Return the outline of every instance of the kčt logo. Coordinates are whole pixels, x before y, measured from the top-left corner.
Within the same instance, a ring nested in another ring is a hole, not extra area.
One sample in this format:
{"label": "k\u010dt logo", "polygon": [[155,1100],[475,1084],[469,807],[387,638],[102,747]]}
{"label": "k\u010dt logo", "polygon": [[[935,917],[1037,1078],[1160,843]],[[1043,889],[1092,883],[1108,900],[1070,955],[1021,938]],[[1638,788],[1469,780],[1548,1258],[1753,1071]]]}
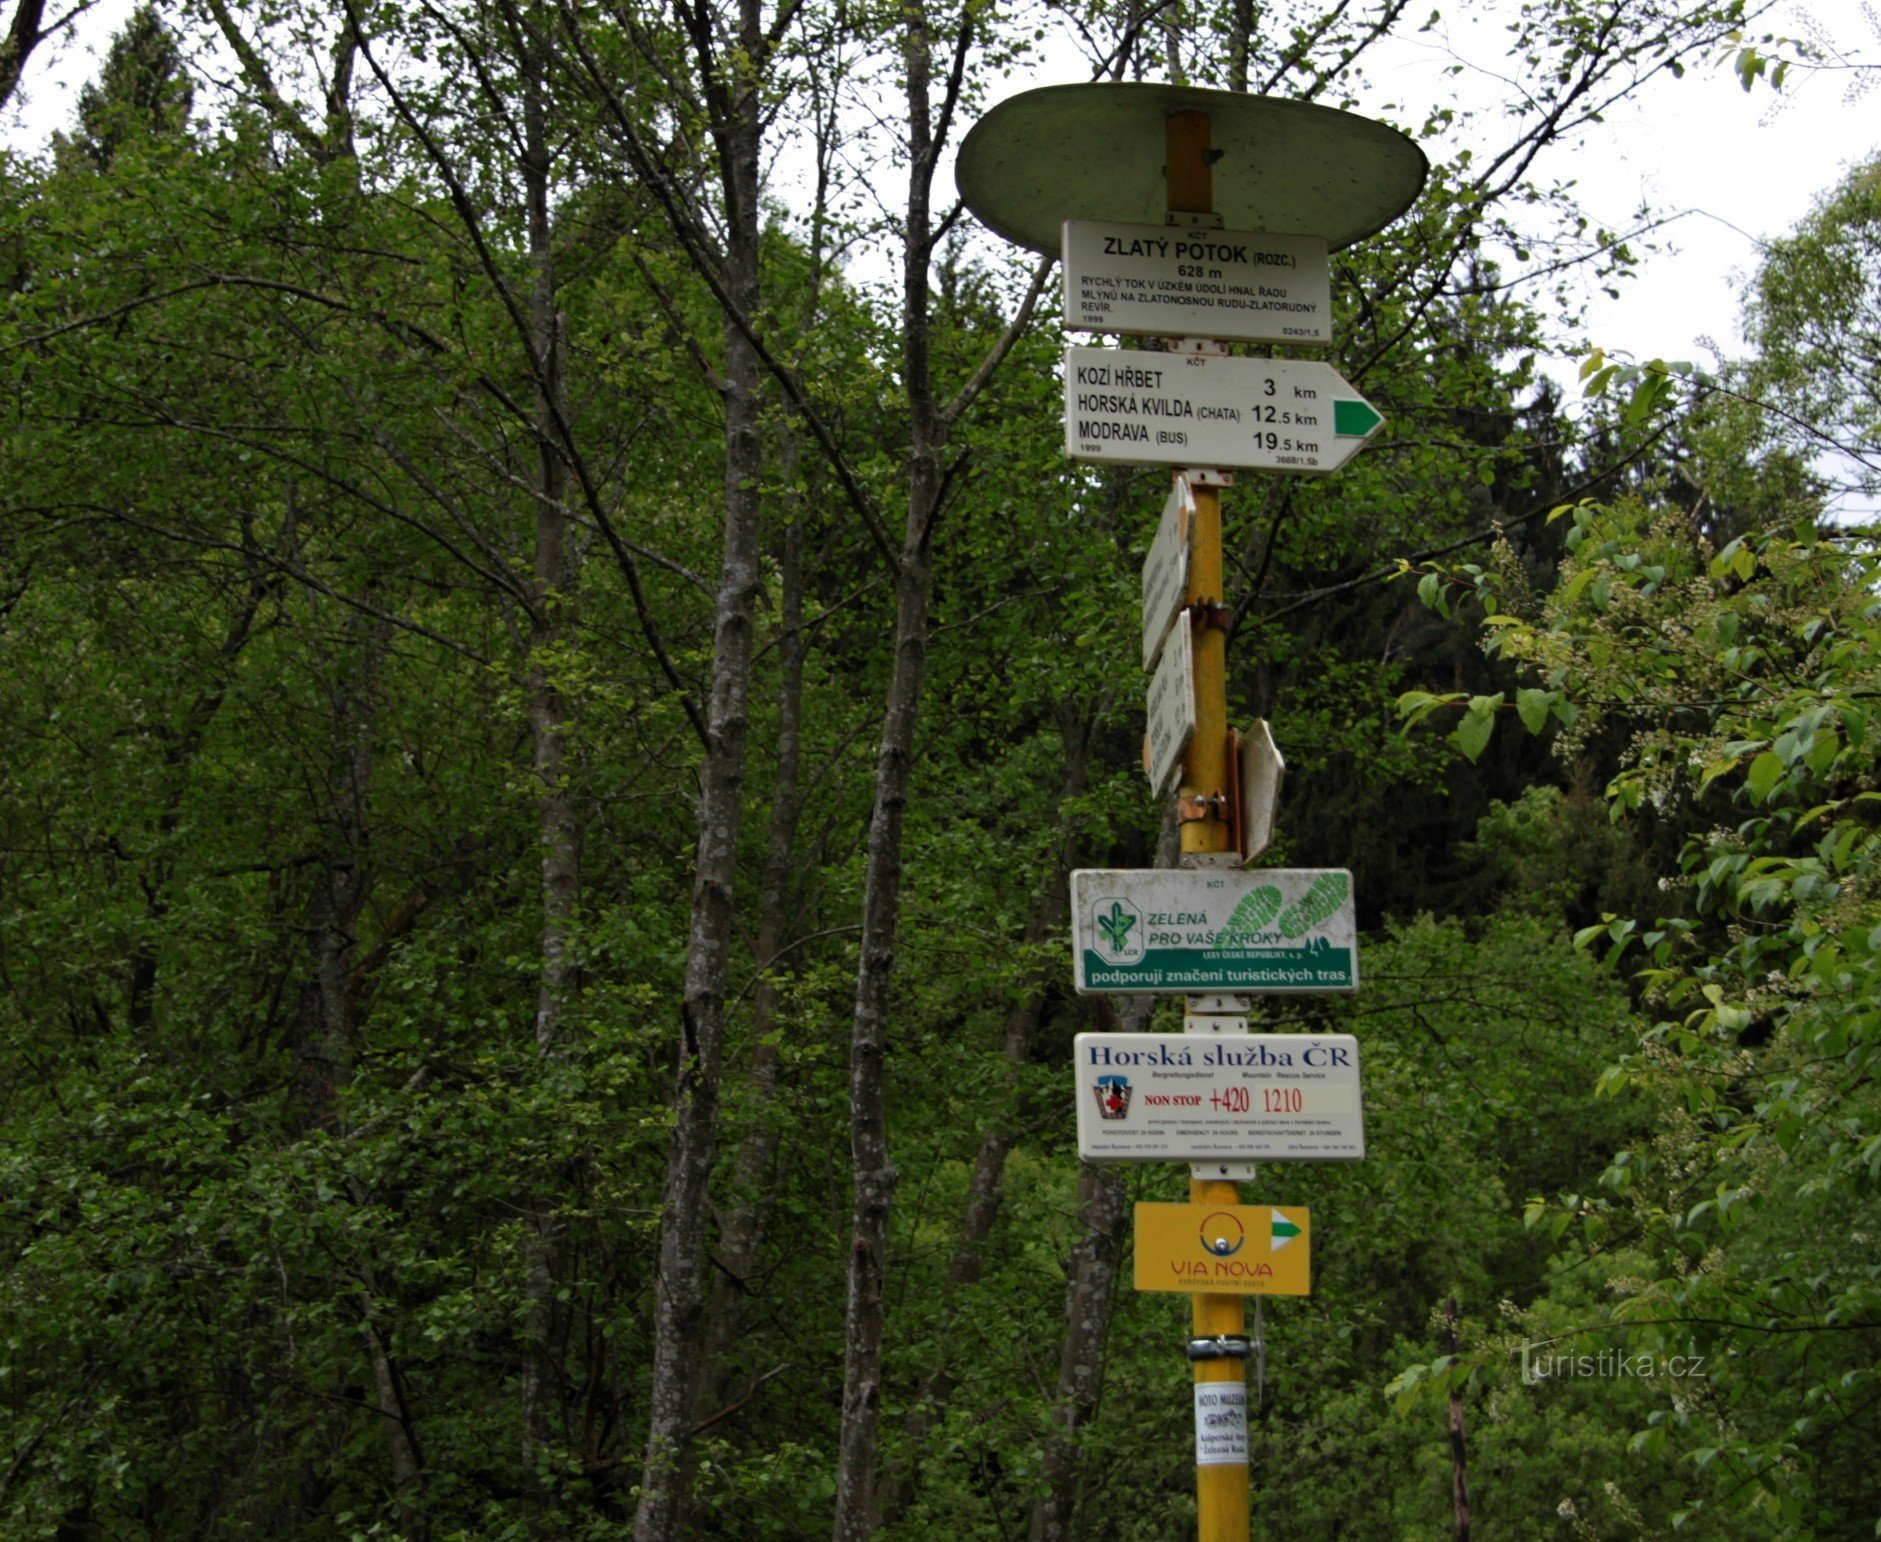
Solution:
{"label": "k\u010dt logo", "polygon": [[1112,896],[1098,899],[1092,904],[1092,918],[1096,941],[1096,951],[1108,964],[1126,964],[1141,961],[1145,952],[1145,932],[1141,912],[1129,901]]}

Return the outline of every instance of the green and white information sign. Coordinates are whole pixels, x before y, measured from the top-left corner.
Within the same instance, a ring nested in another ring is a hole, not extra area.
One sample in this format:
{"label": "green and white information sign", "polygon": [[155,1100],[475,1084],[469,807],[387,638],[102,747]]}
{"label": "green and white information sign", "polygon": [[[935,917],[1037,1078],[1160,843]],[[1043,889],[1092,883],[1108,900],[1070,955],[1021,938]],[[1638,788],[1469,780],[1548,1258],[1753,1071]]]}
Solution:
{"label": "green and white information sign", "polygon": [[1358,989],[1355,913],[1348,870],[1157,870],[1079,870],[1070,876],[1075,982],[1078,993],[1328,992]]}

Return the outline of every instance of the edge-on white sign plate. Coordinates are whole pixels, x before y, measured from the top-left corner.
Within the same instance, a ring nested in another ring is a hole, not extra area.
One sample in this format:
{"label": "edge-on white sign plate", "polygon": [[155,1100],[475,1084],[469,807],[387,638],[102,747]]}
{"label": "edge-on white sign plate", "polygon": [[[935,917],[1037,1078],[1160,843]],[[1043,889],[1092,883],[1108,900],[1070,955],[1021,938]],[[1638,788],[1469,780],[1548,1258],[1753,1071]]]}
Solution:
{"label": "edge-on white sign plate", "polygon": [[1325,362],[1175,354],[1073,346],[1065,351],[1065,445],[1071,459],[1110,464],[1262,469],[1304,474],[1331,474],[1352,458],[1383,422],[1382,415]]}
{"label": "edge-on white sign plate", "polygon": [[1310,345],[1332,341],[1330,267],[1325,240],[1316,237],[1073,220],[1063,224],[1064,324],[1074,330],[1124,334],[1147,334]]}
{"label": "edge-on white sign plate", "polygon": [[1256,719],[1241,740],[1240,792],[1241,796],[1242,859],[1251,861],[1271,844],[1277,807],[1284,776],[1285,762],[1273,739],[1268,722],[1264,719]]}
{"label": "edge-on white sign plate", "polygon": [[1351,875],[1347,870],[1150,870],[1076,870],[1070,879],[1075,987],[1078,993],[1332,992],[1357,990],[1358,966]]}
{"label": "edge-on white sign plate", "polygon": [[1151,670],[1172,625],[1185,607],[1190,553],[1189,528],[1195,505],[1193,493],[1187,476],[1178,475],[1163,510],[1158,529],[1142,568],[1143,618],[1143,669]]}
{"label": "edge-on white sign plate", "polygon": [[1365,1156],[1358,1043],[1352,1035],[1262,1034],[1231,1032],[1216,1034],[1076,1034],[1074,1054],[1079,1154],[1085,1160],[1138,1161],[1190,1161],[1357,1160]]}
{"label": "edge-on white sign plate", "polygon": [[1149,686],[1146,704],[1146,734],[1144,744],[1144,766],[1154,792],[1159,795],[1166,791],[1181,765],[1184,752],[1197,727],[1192,636],[1187,626],[1174,627]]}

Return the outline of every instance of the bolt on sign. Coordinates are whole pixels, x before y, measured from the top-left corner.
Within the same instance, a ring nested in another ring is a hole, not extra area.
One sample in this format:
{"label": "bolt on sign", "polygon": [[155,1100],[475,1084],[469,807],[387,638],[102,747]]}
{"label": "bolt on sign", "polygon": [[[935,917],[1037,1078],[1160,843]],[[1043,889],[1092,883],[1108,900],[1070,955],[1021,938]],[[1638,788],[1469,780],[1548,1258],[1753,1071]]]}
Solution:
{"label": "bolt on sign", "polygon": [[1084,1160],[1155,1161],[1358,1160],[1364,1153],[1358,1041],[1352,1035],[1248,1034],[1246,1019],[1211,1019],[1212,1033],[1155,1034],[1087,1033],[1075,1037],[1074,1057],[1079,1155]]}
{"label": "bolt on sign", "polygon": [[1065,445],[1070,458],[1108,464],[1262,469],[1307,474],[1333,473],[1352,458],[1383,422],[1382,415],[1330,366],[1322,362],[1174,354],[1072,346],[1065,351]]}
{"label": "bolt on sign", "polygon": [[1316,237],[1068,219],[1063,226],[1064,317],[1067,328],[1091,332],[1210,338],[1229,341],[1325,344],[1332,338],[1330,268],[1325,240]]}
{"label": "bolt on sign", "polygon": [[1356,929],[1350,872],[1343,870],[1157,870],[1079,870],[1070,876],[1075,987],[1079,994],[1354,991],[1358,985]]}
{"label": "bolt on sign", "polygon": [[1137,1290],[1191,1293],[1306,1296],[1310,1294],[1310,1212],[1306,1208],[1257,1205],[1211,1205],[1204,1203],[1138,1203],[1135,1207],[1134,1285]]}

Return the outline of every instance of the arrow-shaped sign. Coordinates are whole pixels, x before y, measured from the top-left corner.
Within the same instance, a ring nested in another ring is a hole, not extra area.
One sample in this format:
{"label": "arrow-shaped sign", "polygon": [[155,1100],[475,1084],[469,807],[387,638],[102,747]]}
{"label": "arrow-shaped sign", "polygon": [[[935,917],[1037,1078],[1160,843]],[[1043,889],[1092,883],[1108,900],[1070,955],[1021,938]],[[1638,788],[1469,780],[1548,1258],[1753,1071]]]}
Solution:
{"label": "arrow-shaped sign", "polygon": [[1271,1250],[1276,1252],[1301,1235],[1302,1227],[1289,1220],[1279,1209],[1271,1209],[1270,1213],[1271,1219],[1270,1224]]}
{"label": "arrow-shaped sign", "polygon": [[1066,349],[1066,450],[1073,459],[1116,464],[1262,469],[1324,475],[1346,464],[1384,420],[1336,370],[1321,361],[1260,359],[1073,347]]}

